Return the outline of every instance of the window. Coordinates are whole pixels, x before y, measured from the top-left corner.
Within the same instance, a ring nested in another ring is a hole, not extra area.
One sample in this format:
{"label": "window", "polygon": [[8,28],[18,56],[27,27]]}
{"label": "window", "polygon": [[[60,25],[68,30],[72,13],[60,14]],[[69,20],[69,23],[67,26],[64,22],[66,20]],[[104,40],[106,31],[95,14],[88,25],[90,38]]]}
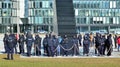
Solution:
{"label": "window", "polygon": [[109,23],[112,24],[113,24],[113,18],[109,18]]}

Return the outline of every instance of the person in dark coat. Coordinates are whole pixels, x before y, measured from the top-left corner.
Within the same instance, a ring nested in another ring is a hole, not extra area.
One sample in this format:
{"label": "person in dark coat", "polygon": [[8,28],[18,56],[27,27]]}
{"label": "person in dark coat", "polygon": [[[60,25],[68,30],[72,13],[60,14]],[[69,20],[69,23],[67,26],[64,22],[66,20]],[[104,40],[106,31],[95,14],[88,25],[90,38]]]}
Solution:
{"label": "person in dark coat", "polygon": [[54,56],[54,52],[52,51],[54,51],[54,47],[53,42],[54,44],[52,36],[53,35],[49,34],[48,43],[48,56],[54,57],[52,56]]}
{"label": "person in dark coat", "polygon": [[83,46],[83,55],[84,55],[88,56],[90,43],[90,39],[88,34],[86,34],[84,35]]}
{"label": "person in dark coat", "polygon": [[98,55],[99,53],[100,40],[100,33],[96,33],[95,42],[95,55]]}
{"label": "person in dark coat", "polygon": [[13,34],[10,34],[7,39],[7,45],[6,43],[7,47],[7,59],[9,60],[13,60],[14,58],[13,59],[14,47],[14,39]]}
{"label": "person in dark coat", "polygon": [[44,54],[46,56],[48,56],[48,35],[46,33],[44,40],[43,38],[43,42]]}
{"label": "person in dark coat", "polygon": [[117,34],[116,36],[115,34],[114,39],[115,48],[117,48]]}
{"label": "person in dark coat", "polygon": [[19,52],[20,50],[19,54],[24,54],[24,45],[25,39],[24,35],[19,35],[19,41],[18,39],[19,47]]}
{"label": "person in dark coat", "polygon": [[13,36],[14,42],[14,51],[16,55],[17,53],[17,45],[18,47],[17,42],[18,42],[16,37],[15,34],[11,34],[12,38]]}
{"label": "person in dark coat", "polygon": [[37,55],[37,56],[41,55],[41,42],[42,38],[37,34],[38,35],[35,35],[34,47],[35,51],[35,55]]}
{"label": "person in dark coat", "polygon": [[53,42],[54,52],[53,50],[54,54],[54,55],[58,56],[57,48],[59,44],[58,37],[57,39],[56,35],[51,36],[53,37]]}
{"label": "person in dark coat", "polygon": [[78,35],[79,45],[82,46],[81,42],[82,40],[82,35],[80,35],[82,34]]}
{"label": "person in dark coat", "polygon": [[74,45],[73,51],[74,55],[79,55],[79,38],[78,40],[77,35],[74,35],[72,41],[73,47]]}
{"label": "person in dark coat", "polygon": [[28,34],[26,38],[26,42],[27,50],[27,56],[31,56],[31,49],[34,42],[34,38],[33,38],[32,34]]}
{"label": "person in dark coat", "polygon": [[7,42],[8,34],[5,34],[3,39],[4,45],[5,54],[7,51]]}
{"label": "person in dark coat", "polygon": [[[66,50],[65,50],[66,48],[67,50],[69,45],[67,44],[69,44],[69,40],[67,36],[68,35],[65,35],[62,40],[61,43],[61,45],[64,47],[60,49],[62,49],[62,53],[63,57],[65,54],[67,57],[69,52]],[[64,48],[64,49],[63,49],[63,48]]]}
{"label": "person in dark coat", "polygon": [[112,35],[110,34],[109,34],[106,41],[107,51],[107,56],[111,56],[112,48],[113,47],[112,42],[112,38],[111,40]]}
{"label": "person in dark coat", "polygon": [[104,55],[104,48],[106,39],[104,35],[102,35],[104,36],[100,35],[100,39],[99,40],[100,44],[98,49],[99,51],[99,55]]}

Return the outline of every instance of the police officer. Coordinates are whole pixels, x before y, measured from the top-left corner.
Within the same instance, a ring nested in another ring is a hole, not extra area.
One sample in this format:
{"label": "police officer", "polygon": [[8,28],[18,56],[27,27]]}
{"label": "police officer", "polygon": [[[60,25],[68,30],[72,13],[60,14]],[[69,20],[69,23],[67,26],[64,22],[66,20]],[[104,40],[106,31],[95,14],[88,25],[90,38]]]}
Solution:
{"label": "police officer", "polygon": [[90,41],[89,34],[85,34],[84,36],[83,45],[83,55],[89,56],[88,55],[89,51]]}
{"label": "police officer", "polygon": [[63,57],[64,55],[68,56],[68,51],[64,49],[68,49],[68,46],[69,40],[67,36],[68,35],[64,35],[63,39],[62,40],[61,45],[65,48],[63,49],[62,47],[62,53]]}
{"label": "police officer", "polygon": [[13,60],[14,47],[14,39],[13,34],[10,34],[7,39],[7,59],[9,60]]}
{"label": "police officer", "polygon": [[54,52],[52,51],[54,51],[53,40],[52,36],[53,35],[49,34],[48,43],[48,56],[52,56],[53,57],[54,56]]}
{"label": "police officer", "polygon": [[34,40],[33,36],[31,36],[33,35],[29,33],[26,38],[26,42],[27,50],[27,56],[31,56],[31,50]]}
{"label": "police officer", "polygon": [[5,34],[3,39],[4,45],[5,54],[7,51],[7,42],[8,34]]}
{"label": "police officer", "polygon": [[103,38],[102,34],[100,34],[99,43],[100,44],[98,48],[98,56],[103,55],[103,53],[105,41],[104,36]]}
{"label": "police officer", "polygon": [[78,45],[79,41],[77,37],[77,35],[74,35],[72,41],[73,47],[74,45],[73,51],[74,55],[79,55],[79,43]]}
{"label": "police officer", "polygon": [[37,56],[41,55],[41,39],[42,39],[38,34],[36,35],[35,36],[34,47],[35,51],[35,55],[39,55]]}
{"label": "police officer", "polygon": [[44,53],[45,56],[48,56],[48,35],[46,33],[45,39],[44,37],[43,41]]}
{"label": "police officer", "polygon": [[19,35],[19,41],[18,39],[19,47],[19,52],[20,50],[19,54],[22,54],[20,53],[24,54],[24,43],[25,39],[24,35]]}
{"label": "police officer", "polygon": [[113,47],[112,42],[112,38],[111,40],[112,35],[110,34],[109,34],[106,41],[107,51],[107,56],[110,56],[112,51],[112,45]]}
{"label": "police officer", "polygon": [[54,51],[54,55],[58,56],[56,55],[58,55],[57,52],[57,48],[59,44],[58,37],[57,39],[56,35],[51,36],[53,37],[53,43]]}
{"label": "police officer", "polygon": [[96,33],[95,42],[95,55],[98,55],[99,53],[100,40],[100,33]]}
{"label": "police officer", "polygon": [[78,35],[79,45],[82,46],[81,42],[82,40],[82,35],[80,35],[82,34]]}

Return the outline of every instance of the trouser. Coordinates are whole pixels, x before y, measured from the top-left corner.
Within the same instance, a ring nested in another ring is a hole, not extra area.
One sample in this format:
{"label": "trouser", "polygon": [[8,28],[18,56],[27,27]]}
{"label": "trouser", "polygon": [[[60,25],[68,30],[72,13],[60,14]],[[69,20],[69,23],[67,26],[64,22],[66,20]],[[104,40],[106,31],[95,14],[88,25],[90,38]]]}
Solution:
{"label": "trouser", "polygon": [[110,56],[112,51],[112,47],[111,46],[107,46],[107,53],[108,51],[107,56]]}
{"label": "trouser", "polygon": [[4,48],[6,54],[7,51],[7,44],[4,44]]}
{"label": "trouser", "polygon": [[104,45],[101,45],[100,47],[100,51],[99,51],[101,55],[104,55]]}
{"label": "trouser", "polygon": [[12,60],[13,60],[13,53],[8,53],[7,55],[7,59]]}
{"label": "trouser", "polygon": [[[63,49],[63,55],[64,55],[68,56],[69,52]],[[67,44],[65,44],[64,47],[66,50],[68,48]]]}
{"label": "trouser", "polygon": [[37,45],[36,44],[34,48],[35,50],[34,49],[35,55],[39,55],[37,56],[41,55],[41,46]]}
{"label": "trouser", "polygon": [[83,47],[83,54],[88,54],[89,52],[89,45],[88,44],[84,44]]}
{"label": "trouser", "polygon": [[99,45],[95,45],[95,54],[99,54]]}
{"label": "trouser", "polygon": [[24,44],[20,44],[19,46],[20,54],[22,53],[23,55],[24,51]]}
{"label": "trouser", "polygon": [[27,56],[30,56],[31,54],[31,50],[32,46],[27,46]]}
{"label": "trouser", "polygon": [[54,51],[54,47],[52,46],[48,46],[48,56],[52,56],[53,57],[54,56],[54,52],[52,51]]}
{"label": "trouser", "polygon": [[75,45],[73,49],[74,49],[74,55],[79,55],[79,49],[78,45]]}
{"label": "trouser", "polygon": [[15,44],[14,51],[16,55],[17,53],[17,46]]}
{"label": "trouser", "polygon": [[119,43],[118,46],[118,50],[119,52],[120,45]]}
{"label": "trouser", "polygon": [[12,60],[13,60],[13,56],[14,50],[12,49],[8,49],[7,52],[7,59]]}
{"label": "trouser", "polygon": [[44,52],[45,56],[48,56],[48,46],[44,46]]}

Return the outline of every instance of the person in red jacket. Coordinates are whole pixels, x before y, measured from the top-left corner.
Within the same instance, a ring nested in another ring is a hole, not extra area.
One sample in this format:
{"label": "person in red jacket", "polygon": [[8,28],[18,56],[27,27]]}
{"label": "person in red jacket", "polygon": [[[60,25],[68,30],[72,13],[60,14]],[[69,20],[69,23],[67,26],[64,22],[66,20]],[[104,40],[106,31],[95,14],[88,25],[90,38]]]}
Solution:
{"label": "person in red jacket", "polygon": [[120,44],[120,35],[117,39],[118,46],[118,50],[119,52]]}

